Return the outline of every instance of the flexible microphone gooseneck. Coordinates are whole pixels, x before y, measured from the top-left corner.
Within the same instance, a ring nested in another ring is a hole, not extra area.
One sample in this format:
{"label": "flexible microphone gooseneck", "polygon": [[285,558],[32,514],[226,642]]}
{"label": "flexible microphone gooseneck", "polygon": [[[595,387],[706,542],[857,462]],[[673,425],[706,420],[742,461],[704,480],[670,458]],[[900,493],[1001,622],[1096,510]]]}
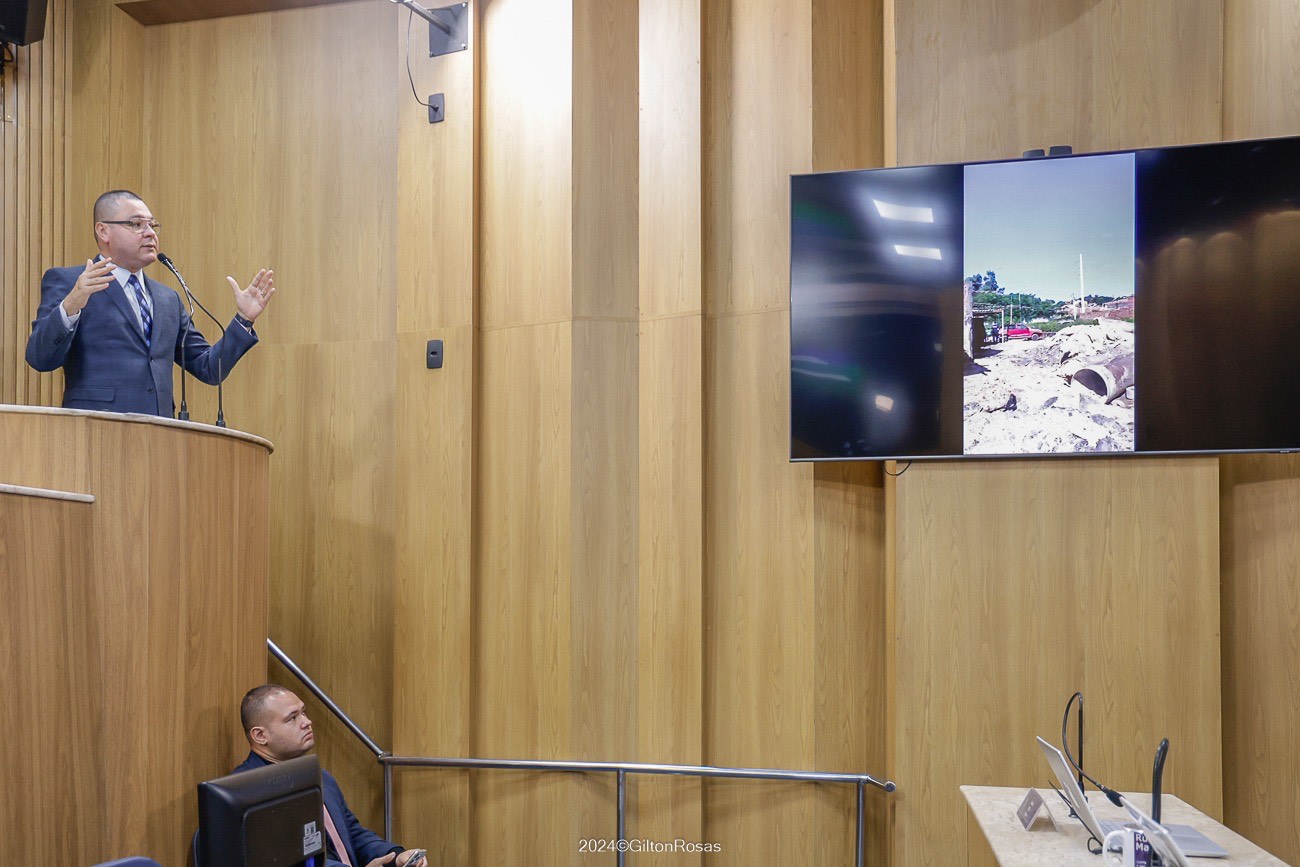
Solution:
{"label": "flexible microphone gooseneck", "polygon": [[1163,769],[1169,746],[1169,739],[1164,737],[1159,744],[1156,752],[1153,769],[1151,817],[1157,823],[1161,822],[1162,779]]}
{"label": "flexible microphone gooseneck", "polygon": [[[1084,698],[1081,691],[1076,691],[1067,702],[1062,722],[1062,744],[1066,751],[1067,757],[1069,754],[1067,733],[1070,707],[1077,698],[1078,703],[1077,736],[1078,762],[1074,765],[1077,769],[1077,781],[1081,792],[1085,792],[1085,776],[1082,770],[1084,759]],[[1071,763],[1075,763],[1072,756]]]}
{"label": "flexible microphone gooseneck", "polygon": [[[183,277],[170,258],[162,253],[158,253],[158,259],[177,279],[190,303],[191,321],[193,317],[194,305],[198,306],[216,325],[224,333],[225,327],[195,296],[189,288]],[[220,355],[217,356],[218,376],[217,388],[218,394],[218,413],[215,425],[223,428],[227,426],[224,418],[222,381],[224,376]],[[183,347],[181,360],[182,374],[182,410],[184,414],[183,418],[188,419],[188,414],[184,396],[184,385],[185,353]]]}
{"label": "flexible microphone gooseneck", "polygon": [[1080,701],[1079,745],[1080,755],[1082,759],[1082,709],[1083,697],[1081,692],[1076,692],[1067,703],[1064,717],[1062,723],[1062,744],[1066,758],[1079,774],[1081,792],[1083,790],[1082,781],[1086,780],[1091,783],[1117,807],[1123,807],[1122,796],[1114,790],[1101,784],[1085,772],[1080,761],[1076,761],[1069,749],[1068,742],[1066,735],[1070,707],[1076,698]]}

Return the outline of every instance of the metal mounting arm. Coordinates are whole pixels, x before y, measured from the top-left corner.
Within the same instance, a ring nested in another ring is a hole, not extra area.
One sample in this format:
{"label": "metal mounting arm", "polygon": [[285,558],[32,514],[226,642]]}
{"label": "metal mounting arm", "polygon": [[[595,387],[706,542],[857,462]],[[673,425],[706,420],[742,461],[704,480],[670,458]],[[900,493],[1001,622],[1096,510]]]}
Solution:
{"label": "metal mounting arm", "polygon": [[467,3],[463,2],[440,8],[431,10],[412,0],[389,0],[395,3],[404,6],[430,24],[430,56],[438,56],[468,49],[468,17]]}

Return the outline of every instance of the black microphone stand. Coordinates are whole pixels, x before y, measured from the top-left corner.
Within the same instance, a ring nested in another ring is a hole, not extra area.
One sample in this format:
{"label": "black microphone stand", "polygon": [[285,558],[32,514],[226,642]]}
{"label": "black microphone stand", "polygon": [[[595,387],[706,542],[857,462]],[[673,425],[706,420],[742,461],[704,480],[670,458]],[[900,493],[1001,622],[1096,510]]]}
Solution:
{"label": "black microphone stand", "polygon": [[[191,316],[195,305],[207,315],[224,334],[225,327],[195,296],[189,288],[186,282],[169,257],[159,253],[159,260],[177,279],[180,283],[190,304]],[[218,376],[217,388],[218,392],[218,413],[215,425],[223,428],[227,426],[224,416],[223,401],[223,384],[224,372],[219,354],[217,358]],[[184,372],[185,357],[183,348],[181,363]]]}
{"label": "black microphone stand", "polygon": [[[190,319],[186,320],[181,355],[181,401],[180,410],[177,416],[179,420],[190,421],[190,416],[188,409],[186,388],[187,380],[184,354],[192,324],[194,313],[194,306],[192,301],[189,306]],[[186,291],[187,300],[190,294]]]}

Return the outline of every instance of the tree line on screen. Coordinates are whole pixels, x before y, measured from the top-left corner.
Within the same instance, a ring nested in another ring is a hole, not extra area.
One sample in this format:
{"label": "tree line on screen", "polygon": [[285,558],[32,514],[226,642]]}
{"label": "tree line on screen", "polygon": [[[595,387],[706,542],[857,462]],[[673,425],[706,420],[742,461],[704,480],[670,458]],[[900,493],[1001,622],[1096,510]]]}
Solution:
{"label": "tree line on screen", "polygon": [[[995,271],[989,270],[983,273],[975,273],[966,278],[973,291],[973,303],[978,308],[1006,307],[1009,321],[1020,322],[1063,318],[1059,310],[1063,302],[1051,299],[1043,299],[1033,293],[1021,292],[999,285]],[[1096,295],[1085,295],[1085,301],[1091,305],[1100,305],[1117,299],[1112,296]]]}

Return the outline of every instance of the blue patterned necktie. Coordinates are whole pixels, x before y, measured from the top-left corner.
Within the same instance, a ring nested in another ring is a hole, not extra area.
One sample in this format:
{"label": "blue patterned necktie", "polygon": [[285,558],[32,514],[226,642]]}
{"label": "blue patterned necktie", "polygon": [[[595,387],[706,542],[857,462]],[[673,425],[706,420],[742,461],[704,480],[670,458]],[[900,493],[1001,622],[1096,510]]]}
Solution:
{"label": "blue patterned necktie", "polygon": [[127,283],[133,289],[139,307],[143,333],[147,347],[151,346],[152,326],[152,317],[147,298],[140,283],[134,274],[130,274]]}

